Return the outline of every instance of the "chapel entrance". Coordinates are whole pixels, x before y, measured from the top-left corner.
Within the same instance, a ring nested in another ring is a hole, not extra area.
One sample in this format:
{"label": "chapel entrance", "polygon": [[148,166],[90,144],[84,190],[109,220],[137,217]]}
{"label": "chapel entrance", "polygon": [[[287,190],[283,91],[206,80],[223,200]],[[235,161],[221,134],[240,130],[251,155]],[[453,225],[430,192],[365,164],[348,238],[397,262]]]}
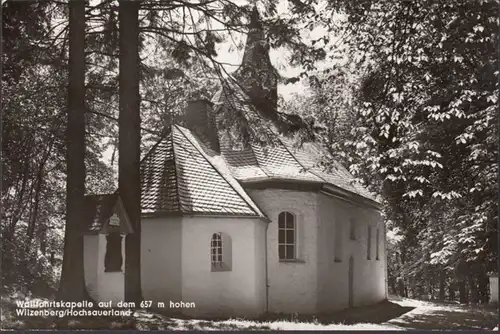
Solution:
{"label": "chapel entrance", "polygon": [[352,255],[349,260],[348,280],[348,304],[349,308],[352,308],[354,303],[353,302],[353,285],[354,271],[353,273],[354,267],[354,261]]}

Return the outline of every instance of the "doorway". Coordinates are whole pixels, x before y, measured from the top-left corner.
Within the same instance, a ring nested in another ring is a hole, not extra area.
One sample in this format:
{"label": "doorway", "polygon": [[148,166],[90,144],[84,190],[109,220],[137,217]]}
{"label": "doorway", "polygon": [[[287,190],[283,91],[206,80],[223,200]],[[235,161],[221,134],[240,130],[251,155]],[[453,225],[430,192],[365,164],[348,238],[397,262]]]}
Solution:
{"label": "doorway", "polygon": [[352,256],[349,259],[348,281],[348,302],[349,308],[352,308],[354,303],[353,289],[354,269],[354,260]]}

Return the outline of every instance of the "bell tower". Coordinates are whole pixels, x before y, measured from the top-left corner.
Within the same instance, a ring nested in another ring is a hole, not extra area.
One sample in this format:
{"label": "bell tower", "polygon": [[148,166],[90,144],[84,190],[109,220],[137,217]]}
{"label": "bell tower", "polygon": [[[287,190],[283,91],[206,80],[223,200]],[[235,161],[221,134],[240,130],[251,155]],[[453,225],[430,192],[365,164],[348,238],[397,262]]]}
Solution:
{"label": "bell tower", "polygon": [[254,6],[248,27],[249,29],[242,62],[241,66],[236,72],[234,76],[242,88],[249,97],[252,103],[257,109],[261,115],[269,119],[275,119],[277,116],[276,112],[277,108],[277,88],[278,74],[276,70],[272,65],[269,54],[270,47],[258,10]]}

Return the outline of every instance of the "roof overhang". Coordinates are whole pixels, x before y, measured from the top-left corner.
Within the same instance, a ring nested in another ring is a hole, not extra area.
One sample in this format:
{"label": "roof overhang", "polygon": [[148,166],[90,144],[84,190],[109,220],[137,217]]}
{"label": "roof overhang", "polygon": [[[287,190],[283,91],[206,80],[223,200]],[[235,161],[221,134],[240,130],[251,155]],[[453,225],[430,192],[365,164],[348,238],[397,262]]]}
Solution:
{"label": "roof overhang", "polygon": [[281,178],[265,177],[259,177],[255,178],[242,180],[240,182],[245,189],[267,189],[271,188],[278,189],[282,189],[300,191],[319,191],[324,183],[318,181],[302,180]]}
{"label": "roof overhang", "polygon": [[357,205],[361,205],[365,207],[369,207],[378,211],[381,211],[382,207],[381,203],[374,201],[370,199],[343,189],[339,187],[328,184],[323,184],[322,188],[320,192],[328,196],[337,198],[351,203]]}
{"label": "roof overhang", "polygon": [[266,222],[272,222],[269,218],[264,216],[248,215],[229,214],[221,213],[204,213],[198,212],[194,213],[174,212],[144,212],[141,214],[141,218],[165,218],[188,217],[198,217],[217,218],[221,218],[226,219],[231,218],[254,219],[258,219],[262,220]]}
{"label": "roof overhang", "polygon": [[379,211],[382,209],[382,204],[370,199],[343,189],[337,186],[327,183],[315,181],[291,179],[265,177],[263,178],[257,178],[240,181],[243,187],[247,189],[269,189],[269,188],[290,190],[299,191],[308,191],[319,192],[331,197],[334,197],[351,203],[357,205],[361,205],[366,207],[370,207]]}

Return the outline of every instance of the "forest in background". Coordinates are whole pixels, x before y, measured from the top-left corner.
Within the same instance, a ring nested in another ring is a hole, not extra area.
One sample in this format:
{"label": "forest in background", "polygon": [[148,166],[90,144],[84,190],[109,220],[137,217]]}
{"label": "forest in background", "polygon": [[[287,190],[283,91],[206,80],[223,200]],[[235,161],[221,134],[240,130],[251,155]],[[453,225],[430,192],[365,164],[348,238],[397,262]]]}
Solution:
{"label": "forest in background", "polygon": [[[297,133],[302,141],[315,140],[329,151],[323,162],[324,168],[331,168],[332,159],[340,160],[363,184],[382,198],[388,235],[388,268],[390,292],[410,297],[427,297],[467,302],[486,302],[488,298],[488,274],[498,270],[498,128],[499,42],[498,1],[364,0],[290,0],[288,12],[279,15],[274,1],[252,1],[243,5],[235,1],[212,1],[139,1],[140,111],[143,150],[160,137],[182,111],[188,99],[211,96],[221,81],[226,80],[224,64],[217,60],[217,46],[234,40],[234,47],[243,48],[237,37],[247,31],[246,23],[254,4],[258,7],[272,47],[287,49],[289,65],[301,69],[298,77],[281,77],[281,85],[300,82],[307,87],[307,93],[280,100],[279,112],[301,116]],[[66,1],[4,1],[2,5],[2,277],[3,291],[21,290],[51,296],[57,288],[61,273],[66,219],[67,127],[69,58],[69,7]],[[116,172],[101,157],[111,147],[114,161],[118,161],[119,39],[118,1],[88,2],[85,7],[85,193],[107,193],[116,190]],[[303,32],[319,28],[326,34],[306,39]]]}

